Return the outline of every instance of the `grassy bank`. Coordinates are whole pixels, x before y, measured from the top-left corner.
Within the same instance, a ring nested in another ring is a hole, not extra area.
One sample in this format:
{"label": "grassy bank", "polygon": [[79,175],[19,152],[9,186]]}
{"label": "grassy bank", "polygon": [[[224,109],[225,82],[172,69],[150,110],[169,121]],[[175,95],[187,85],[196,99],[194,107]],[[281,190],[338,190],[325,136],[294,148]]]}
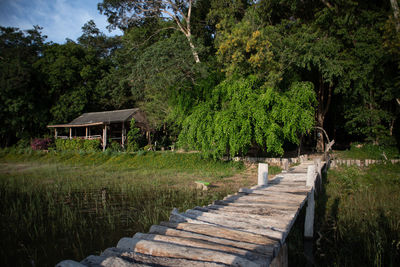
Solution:
{"label": "grassy bank", "polygon": [[[173,207],[183,210],[199,205],[204,205],[235,191],[240,187],[256,183],[256,169],[253,176],[239,174],[246,170],[241,163],[225,162],[204,159],[198,154],[154,153],[123,154],[89,153],[41,153],[27,150],[23,153],[2,150],[0,154],[0,225],[1,237],[0,265],[5,266],[52,266],[59,261],[67,258],[79,260],[90,254],[98,254],[103,249],[115,245],[122,236],[131,236],[138,231],[146,232],[151,225],[167,219]],[[208,191],[200,191],[193,188],[196,180],[211,182],[215,186]]]}
{"label": "grassy bank", "polygon": [[396,159],[400,158],[400,152],[397,147],[391,146],[392,147],[375,145],[367,143],[354,143],[349,149],[341,151],[335,151],[335,156],[344,159],[373,159],[377,160]]}
{"label": "grassy bank", "polygon": [[399,266],[400,260],[400,164],[377,164],[366,168],[354,167],[342,167],[328,171],[325,187],[326,192],[319,197],[317,204],[317,239],[315,245],[317,262],[321,265],[338,266]]}

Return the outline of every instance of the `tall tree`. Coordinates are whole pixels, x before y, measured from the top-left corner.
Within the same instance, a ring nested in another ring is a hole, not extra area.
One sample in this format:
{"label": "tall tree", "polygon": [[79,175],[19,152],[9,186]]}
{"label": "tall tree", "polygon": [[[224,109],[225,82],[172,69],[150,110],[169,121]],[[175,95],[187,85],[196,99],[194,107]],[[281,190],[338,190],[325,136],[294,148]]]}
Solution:
{"label": "tall tree", "polygon": [[21,31],[16,28],[10,28],[0,27],[0,103],[0,119],[2,123],[0,130],[0,141],[2,146],[15,142],[15,138],[28,138],[36,135],[42,132],[45,127],[48,118],[47,101],[47,95],[42,85],[39,72],[33,65],[40,57],[42,53],[46,36],[41,35],[41,27],[35,26],[34,28],[26,31]]}
{"label": "tall tree", "polygon": [[175,26],[170,26],[168,27],[179,31],[184,34],[190,47],[194,59],[196,63],[200,62],[199,54],[194,43],[191,28],[191,20],[192,16],[193,0],[158,0],[154,1],[140,0],[104,0],[98,6],[99,11],[107,16],[111,27],[118,27],[122,29],[126,29],[133,25],[138,23],[140,24],[145,18],[158,17],[169,20],[173,20],[175,22]]}

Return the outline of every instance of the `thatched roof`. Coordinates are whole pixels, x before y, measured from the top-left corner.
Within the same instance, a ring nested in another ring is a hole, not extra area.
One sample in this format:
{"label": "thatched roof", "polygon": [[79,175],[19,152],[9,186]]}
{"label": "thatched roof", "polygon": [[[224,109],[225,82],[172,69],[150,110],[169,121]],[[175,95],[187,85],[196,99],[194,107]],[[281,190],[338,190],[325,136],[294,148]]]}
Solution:
{"label": "thatched roof", "polygon": [[50,125],[46,126],[49,128],[66,127],[82,127],[100,125],[107,125],[112,123],[116,123],[129,122],[133,118],[135,119],[137,126],[144,130],[150,130],[150,127],[145,115],[139,108],[134,108],[132,109],[117,110],[111,111],[95,112],[85,113],[81,115],[67,124]]}

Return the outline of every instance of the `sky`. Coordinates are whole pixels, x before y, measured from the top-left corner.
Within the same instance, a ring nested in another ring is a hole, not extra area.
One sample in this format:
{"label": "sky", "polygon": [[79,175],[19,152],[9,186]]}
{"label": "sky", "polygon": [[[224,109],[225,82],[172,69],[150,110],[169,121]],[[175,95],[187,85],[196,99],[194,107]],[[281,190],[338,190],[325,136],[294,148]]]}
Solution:
{"label": "sky", "polygon": [[82,31],[81,27],[88,21],[92,19],[100,30],[107,35],[120,35],[123,33],[118,30],[113,31],[110,33],[106,27],[108,25],[106,16],[100,14],[97,8],[97,4],[102,0],[0,0],[0,25],[4,27],[16,27],[22,30],[32,29],[34,24],[43,27],[42,34],[48,36],[47,41],[52,41],[56,43],[65,43],[66,38],[75,40],[82,35]]}

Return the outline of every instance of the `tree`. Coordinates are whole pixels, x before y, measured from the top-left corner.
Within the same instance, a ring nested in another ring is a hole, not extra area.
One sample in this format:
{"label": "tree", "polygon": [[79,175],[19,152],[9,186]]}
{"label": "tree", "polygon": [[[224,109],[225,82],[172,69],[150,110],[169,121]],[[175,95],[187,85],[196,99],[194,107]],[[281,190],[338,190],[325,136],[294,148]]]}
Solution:
{"label": "tree", "polygon": [[64,44],[51,44],[46,47],[41,58],[34,65],[41,71],[43,79],[47,82],[45,84],[48,94],[51,99],[51,105],[49,108],[52,115],[52,123],[65,123],[75,118],[83,112],[100,109],[97,105],[100,100],[96,90],[97,84],[109,67],[108,61],[99,57],[99,54],[93,49],[87,49],[79,44],[71,41]]}
{"label": "tree", "polygon": [[2,146],[6,146],[16,141],[15,138],[28,138],[43,132],[48,118],[47,102],[48,100],[46,92],[43,89],[39,71],[34,67],[34,63],[39,59],[42,53],[46,36],[42,36],[40,27],[34,25],[34,28],[26,31],[21,31],[16,28],[10,28],[0,27],[0,100],[2,104],[0,107],[0,119],[2,122],[2,126],[0,130],[0,141]]}
{"label": "tree", "polygon": [[196,63],[200,62],[199,54],[196,49],[191,31],[191,23],[193,0],[159,0],[155,1],[137,0],[103,0],[103,2],[98,4],[99,11],[107,16],[111,27],[118,27],[125,30],[134,24],[139,23],[147,18],[158,17],[169,20],[170,19],[175,22],[176,26],[169,26],[169,28],[177,30],[184,34],[190,47],[194,59]]}
{"label": "tree", "polygon": [[313,125],[315,96],[312,83],[294,83],[283,92],[264,85],[263,81],[254,76],[249,76],[245,78],[230,79],[223,82],[215,87],[210,97],[197,105],[183,123],[183,128],[179,138],[180,146],[187,146],[192,149],[200,149],[205,155],[219,158],[227,154],[231,156],[246,154],[249,148],[253,146],[259,146],[262,150],[274,155],[283,155],[283,143],[287,141],[298,144],[300,136],[310,131]]}

